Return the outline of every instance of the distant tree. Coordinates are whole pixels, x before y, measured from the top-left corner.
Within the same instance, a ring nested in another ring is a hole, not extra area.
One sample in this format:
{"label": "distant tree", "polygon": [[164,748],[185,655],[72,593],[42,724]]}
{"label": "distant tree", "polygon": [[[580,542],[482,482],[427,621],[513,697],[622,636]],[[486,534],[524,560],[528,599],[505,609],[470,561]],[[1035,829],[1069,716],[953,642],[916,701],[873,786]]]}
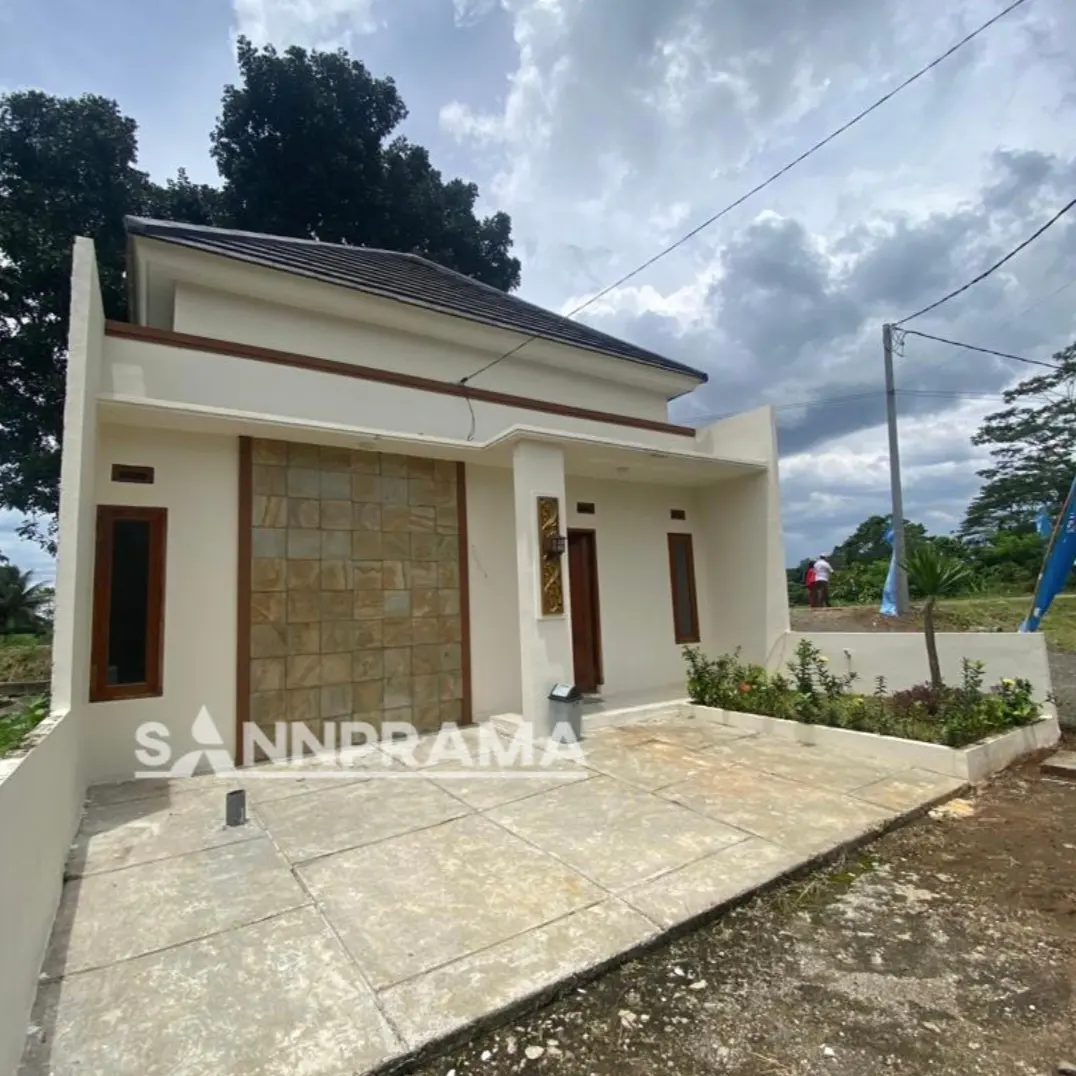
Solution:
{"label": "distant tree", "polygon": [[44,614],[53,597],[52,589],[42,584],[33,584],[31,571],[22,571],[12,564],[1,564],[0,569],[0,634],[31,634],[43,631],[47,623]]}
{"label": "distant tree", "polygon": [[[850,536],[834,548],[833,557],[835,565],[842,567],[858,563],[868,563],[880,560],[888,560],[891,555],[891,545],[884,539],[889,526],[889,516],[874,515],[864,520]],[[923,525],[905,520],[905,536],[908,546],[925,537],[926,533]]]}
{"label": "distant tree", "polygon": [[190,180],[185,169],[180,168],[175,179],[169,179],[163,187],[155,184],[148,184],[139,212],[150,217],[193,224],[218,226],[226,224],[221,191],[211,185],[194,183]]}
{"label": "distant tree", "polygon": [[958,591],[965,585],[970,574],[969,568],[959,560],[944,553],[930,542],[920,542],[913,546],[903,563],[911,587],[925,600],[923,607],[924,631],[931,682],[935,689],[940,689],[943,685],[937,649],[934,619],[934,609],[938,599]]}
{"label": "distant tree", "polygon": [[273,47],[258,48],[242,36],[237,44],[241,84],[225,87],[220,118],[212,135],[212,153],[224,181],[222,194],[224,217],[237,228],[418,253],[505,291],[519,286],[520,262],[511,256],[511,219],[501,212],[480,220],[473,212],[479,188],[457,179],[446,183],[431,164],[426,150],[402,137],[390,138],[408,113],[392,78],[377,78],[343,51],[325,52],[292,47],[279,54]]}
{"label": "distant tree", "polygon": [[1027,378],[1004,394],[1007,408],[987,416],[972,442],[991,448],[992,465],[977,473],[985,482],[967,510],[960,532],[966,539],[985,543],[999,530],[1030,532],[1038,509],[1044,505],[1055,515],[1063,502],[1076,473],[1076,343],[1053,355],[1058,370]]}

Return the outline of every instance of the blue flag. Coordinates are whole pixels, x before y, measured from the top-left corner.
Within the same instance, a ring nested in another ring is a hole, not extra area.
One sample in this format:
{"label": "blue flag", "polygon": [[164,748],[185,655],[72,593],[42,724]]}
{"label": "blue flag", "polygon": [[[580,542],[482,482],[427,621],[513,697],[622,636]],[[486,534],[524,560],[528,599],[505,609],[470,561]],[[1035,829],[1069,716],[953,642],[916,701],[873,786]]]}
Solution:
{"label": "blue flag", "polygon": [[1042,618],[1046,613],[1056,595],[1064,586],[1076,559],[1076,479],[1068,500],[1069,506],[1043,568],[1036,590],[1032,612],[1020,627],[1020,632],[1033,632],[1037,630]]}
{"label": "blue flag", "polygon": [[1047,507],[1041,506],[1036,517],[1036,530],[1040,538],[1048,540],[1052,532],[1053,526]]}
{"label": "blue flag", "polygon": [[[897,616],[896,595],[896,554],[894,549],[892,554],[886,580],[884,585],[880,610],[882,615],[891,616]],[[885,532],[884,540],[892,546],[894,537],[891,523]]]}

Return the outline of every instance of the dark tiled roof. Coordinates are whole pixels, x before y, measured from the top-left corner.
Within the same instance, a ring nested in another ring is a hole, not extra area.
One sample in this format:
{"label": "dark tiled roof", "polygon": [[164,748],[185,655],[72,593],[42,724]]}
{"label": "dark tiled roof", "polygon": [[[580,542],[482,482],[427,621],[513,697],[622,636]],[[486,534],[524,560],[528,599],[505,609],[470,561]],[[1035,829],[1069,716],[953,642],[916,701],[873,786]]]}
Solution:
{"label": "dark tiled roof", "polygon": [[421,305],[461,317],[685,375],[706,381],[706,374],[546,310],[459,273],[412,254],[221,229],[134,217],[126,218],[127,233],[165,241]]}

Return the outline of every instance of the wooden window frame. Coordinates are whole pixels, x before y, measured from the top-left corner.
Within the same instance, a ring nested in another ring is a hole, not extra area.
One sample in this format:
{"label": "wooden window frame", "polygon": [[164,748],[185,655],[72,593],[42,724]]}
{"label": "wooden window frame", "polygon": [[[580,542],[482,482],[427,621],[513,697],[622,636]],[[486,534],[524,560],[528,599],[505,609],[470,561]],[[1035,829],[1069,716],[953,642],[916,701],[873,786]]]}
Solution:
{"label": "wooden window frame", "polygon": [[[163,694],[164,599],[167,527],[167,509],[162,507],[99,505],[97,511],[90,682],[90,702],[97,702],[158,697]],[[114,524],[120,520],[135,520],[147,522],[150,527],[149,570],[147,603],[146,666],[147,679],[142,683],[112,684],[107,683]]]}
{"label": "wooden window frame", "polygon": [[[676,645],[700,643],[698,606],[693,547],[693,539],[691,533],[676,533],[670,532],[668,538],[669,566],[674,635]],[[690,608],[690,633],[681,635],[676,576],[676,551],[678,546],[686,546],[687,556],[687,570]]]}

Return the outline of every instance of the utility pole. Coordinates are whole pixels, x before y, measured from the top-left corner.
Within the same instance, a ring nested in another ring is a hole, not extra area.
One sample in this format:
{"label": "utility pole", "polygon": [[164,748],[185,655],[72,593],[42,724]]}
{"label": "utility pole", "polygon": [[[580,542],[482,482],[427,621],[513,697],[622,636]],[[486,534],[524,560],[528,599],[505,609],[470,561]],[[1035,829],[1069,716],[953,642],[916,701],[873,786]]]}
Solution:
{"label": "utility pole", "polygon": [[896,567],[895,571],[896,591],[895,601],[898,615],[905,615],[909,609],[909,598],[907,577],[904,568],[906,552],[902,487],[900,469],[896,395],[893,365],[892,325],[883,324],[883,343],[886,411],[887,419],[891,486],[893,545]]}

